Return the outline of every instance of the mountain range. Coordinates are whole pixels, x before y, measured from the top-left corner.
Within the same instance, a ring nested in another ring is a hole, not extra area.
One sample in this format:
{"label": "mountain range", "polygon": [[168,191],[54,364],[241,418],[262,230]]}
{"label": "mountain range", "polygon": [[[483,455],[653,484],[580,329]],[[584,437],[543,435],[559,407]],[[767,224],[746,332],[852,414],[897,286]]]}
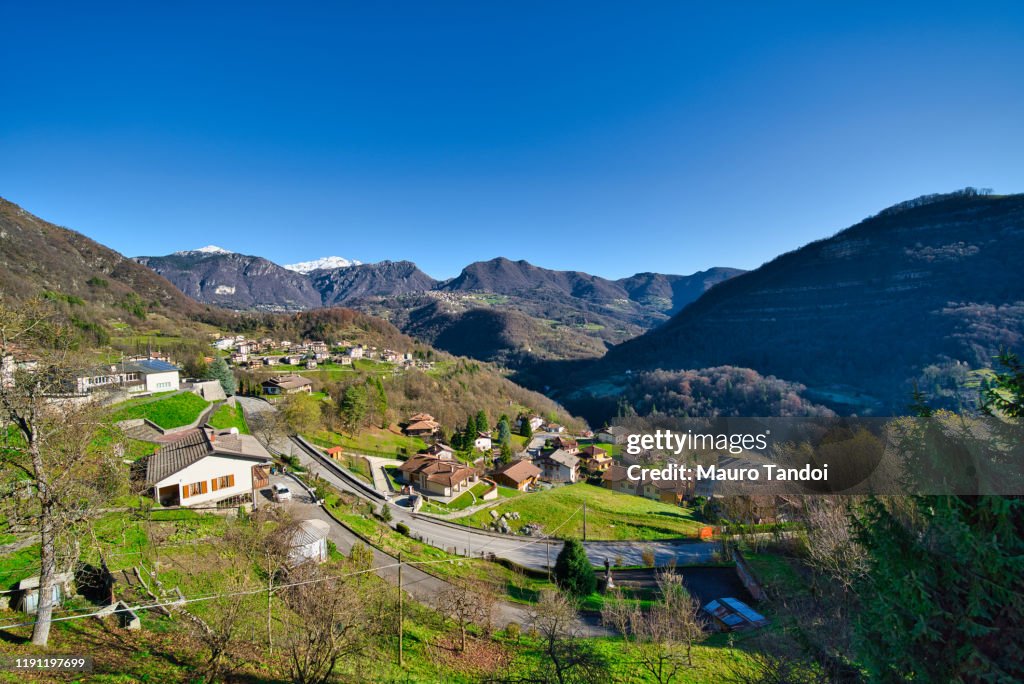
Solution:
{"label": "mountain range", "polygon": [[535,359],[601,357],[608,345],[622,342],[662,322],[716,284],[742,272],[738,269],[714,268],[687,276],[644,273],[616,281],[576,271],[556,271],[502,258],[470,264],[455,278],[438,282],[409,261],[385,261],[369,264],[351,262],[326,268],[305,268],[322,263],[336,264],[335,257],[284,268],[260,256],[243,255],[205,247],[160,257],[136,257],[137,261],[165,277],[190,297],[207,304],[239,310],[292,311],[339,305],[350,306],[386,318],[403,330],[443,349],[516,368]]}
{"label": "mountain range", "polygon": [[[708,290],[665,324],[611,349],[602,359],[548,374],[558,378],[562,397],[569,403],[628,395],[645,373],[736,366],[803,384],[805,396],[846,413],[901,413],[911,402],[915,386],[931,400],[953,406],[974,396],[967,388],[980,380],[971,371],[989,367],[1000,348],[1024,349],[1024,280],[1019,274],[1024,257],[1024,195],[991,196],[969,190],[923,197],[891,207],[829,238],[816,241]],[[680,378],[665,375],[661,390],[646,387],[647,402],[664,410],[673,404],[669,395]]]}
{"label": "mountain range", "polygon": [[46,222],[0,199],[0,287],[6,298],[40,294],[60,302],[79,326],[89,330],[118,321],[169,319],[168,329],[198,317],[229,319],[233,315],[209,304],[252,309],[316,309],[344,301],[438,348],[504,364],[521,384],[545,391],[594,424],[619,410],[623,401],[639,412],[704,413],[740,406],[788,415],[821,415],[822,405],[847,414],[902,413],[916,388],[939,405],[955,406],[969,396],[1000,349],[1024,349],[1024,280],[1017,275],[1024,257],[1024,195],[987,195],[970,189],[900,203],[833,235],[781,256],[750,272],[716,268],[686,277],[646,273],[614,281],[575,271],[554,271],[507,259],[473,263],[452,280],[437,282],[408,262],[386,262],[295,272],[264,259],[210,248],[133,261],[75,232]]}

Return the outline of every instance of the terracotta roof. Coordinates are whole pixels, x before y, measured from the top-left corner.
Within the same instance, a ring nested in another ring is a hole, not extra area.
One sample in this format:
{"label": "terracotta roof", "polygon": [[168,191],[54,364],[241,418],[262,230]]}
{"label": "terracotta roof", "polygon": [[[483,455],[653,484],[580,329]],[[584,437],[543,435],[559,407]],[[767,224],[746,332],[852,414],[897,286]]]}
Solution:
{"label": "terracotta roof", "polygon": [[608,456],[607,455],[608,452],[604,449],[593,445],[590,445],[582,449],[580,453],[585,455],[589,458],[596,458]]}
{"label": "terracotta roof", "polygon": [[425,475],[428,481],[445,484],[451,486],[471,477],[476,473],[475,469],[459,462],[424,454],[419,454],[409,459],[399,467],[400,471],[408,474]]}
{"label": "terracotta roof", "polygon": [[499,469],[494,472],[495,475],[502,475],[518,483],[525,481],[532,477],[536,478],[541,474],[541,470],[531,462],[527,460],[518,460],[510,463]]}
{"label": "terracotta roof", "polygon": [[417,431],[428,430],[432,431],[438,429],[439,424],[431,420],[422,420],[411,423],[406,427],[406,431]]}
{"label": "terracotta roof", "polygon": [[627,468],[624,466],[615,464],[609,467],[609,468],[602,476],[602,481],[613,481],[611,482],[626,480],[627,479]]}

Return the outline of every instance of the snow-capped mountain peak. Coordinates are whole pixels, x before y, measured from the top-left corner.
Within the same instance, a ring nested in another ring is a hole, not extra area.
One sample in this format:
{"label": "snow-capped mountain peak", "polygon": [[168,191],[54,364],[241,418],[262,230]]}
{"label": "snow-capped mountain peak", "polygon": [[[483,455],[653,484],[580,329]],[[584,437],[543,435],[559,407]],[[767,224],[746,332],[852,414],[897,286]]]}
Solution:
{"label": "snow-capped mountain peak", "polygon": [[197,249],[180,251],[175,254],[179,254],[202,253],[207,254],[232,254],[232,252],[215,245],[209,245]]}
{"label": "snow-capped mountain peak", "polygon": [[319,269],[325,269],[346,268],[357,265],[361,265],[362,261],[350,260],[336,256],[329,256],[313,260],[282,266],[286,269],[301,273],[307,273]]}

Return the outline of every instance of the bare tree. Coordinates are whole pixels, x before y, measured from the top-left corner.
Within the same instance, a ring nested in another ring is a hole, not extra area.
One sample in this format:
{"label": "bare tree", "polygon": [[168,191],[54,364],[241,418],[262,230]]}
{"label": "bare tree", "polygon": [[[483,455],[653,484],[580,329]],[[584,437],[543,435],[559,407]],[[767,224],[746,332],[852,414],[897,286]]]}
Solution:
{"label": "bare tree", "polygon": [[494,593],[493,588],[488,585],[465,581],[457,581],[449,584],[439,597],[438,608],[441,612],[451,617],[455,622],[460,634],[460,651],[465,651],[467,639],[467,628],[473,623],[490,624],[494,601],[489,599]]}
{"label": "bare tree", "polygon": [[603,620],[622,634],[627,648],[645,671],[661,684],[668,684],[676,679],[683,667],[693,667],[692,646],[704,637],[704,624],[700,616],[698,604],[689,594],[683,585],[681,576],[668,569],[657,576],[662,599],[645,611],[625,600],[620,590],[613,591],[606,600],[602,613]]}
{"label": "bare tree", "polygon": [[273,598],[276,592],[281,572],[288,567],[293,546],[297,525],[282,509],[264,507],[254,512],[247,525],[238,526],[232,529],[228,538],[230,543],[242,553],[258,568],[266,587],[266,622],[268,649],[272,654],[274,645],[273,634]]}
{"label": "bare tree", "polygon": [[271,448],[275,442],[287,435],[287,429],[283,422],[278,411],[272,407],[268,407],[268,410],[252,412],[246,416],[246,421],[252,433],[267,447]]}
{"label": "bare tree", "polygon": [[854,537],[850,516],[851,500],[846,497],[809,496],[803,498],[799,514],[806,530],[805,561],[815,572],[825,576],[837,584],[846,596],[852,590],[853,586],[867,571],[867,557],[865,551]]}
{"label": "bare tree", "polygon": [[202,670],[202,675],[206,681],[215,682],[222,681],[231,668],[232,659],[228,658],[233,648],[242,639],[241,628],[256,607],[252,596],[237,595],[256,586],[248,568],[233,568],[216,574],[215,585],[209,589],[223,592],[223,595],[202,604],[203,617],[184,608],[180,610],[185,615],[193,633],[209,649],[209,655]]}
{"label": "bare tree", "polygon": [[[363,576],[332,578],[320,567],[313,563],[306,563],[289,573],[289,586],[281,592],[288,610],[284,615],[284,636],[292,680],[300,684],[324,684],[332,679],[339,664],[367,648],[373,633],[367,598],[371,591]],[[358,665],[359,659],[351,658],[352,662]]]}
{"label": "bare tree", "polygon": [[[112,493],[124,483],[126,473],[112,445],[101,447],[95,440],[103,427],[104,413],[98,402],[68,395],[74,390],[74,371],[87,361],[75,351],[77,334],[63,323],[42,303],[31,303],[14,309],[0,304],[0,460],[8,470],[3,502],[13,520],[20,516],[33,522],[40,537],[40,580],[38,609],[32,637],[33,644],[47,645],[53,613],[52,591],[59,569],[58,548],[73,531],[97,512],[97,503],[104,493]],[[64,559],[69,567],[76,558]]]}
{"label": "bare tree", "polygon": [[536,631],[541,639],[546,657],[539,665],[540,670],[537,674],[539,681],[553,681],[563,684],[578,682],[593,682],[605,680],[610,676],[609,665],[606,659],[592,648],[589,642],[582,638],[582,628],[575,603],[561,592],[546,591],[541,594],[539,601],[531,606],[528,613],[532,629]]}

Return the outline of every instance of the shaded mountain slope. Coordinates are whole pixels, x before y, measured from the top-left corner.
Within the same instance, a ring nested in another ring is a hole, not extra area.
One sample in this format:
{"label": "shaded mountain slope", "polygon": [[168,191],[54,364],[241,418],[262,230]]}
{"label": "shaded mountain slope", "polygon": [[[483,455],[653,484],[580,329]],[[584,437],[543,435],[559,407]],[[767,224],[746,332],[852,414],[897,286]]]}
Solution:
{"label": "shaded mountain slope", "polygon": [[1020,349],[1024,343],[1024,278],[1017,276],[1024,253],[1024,195],[986,196],[964,192],[918,199],[889,209],[827,239],[814,242],[713,288],[660,327],[615,348],[575,377],[577,384],[598,386],[629,371],[703,368],[726,365],[741,366],[808,385],[810,395],[847,411],[872,412],[898,411],[907,405],[915,382],[935,397],[966,381],[968,369],[988,366],[1000,345]]}

